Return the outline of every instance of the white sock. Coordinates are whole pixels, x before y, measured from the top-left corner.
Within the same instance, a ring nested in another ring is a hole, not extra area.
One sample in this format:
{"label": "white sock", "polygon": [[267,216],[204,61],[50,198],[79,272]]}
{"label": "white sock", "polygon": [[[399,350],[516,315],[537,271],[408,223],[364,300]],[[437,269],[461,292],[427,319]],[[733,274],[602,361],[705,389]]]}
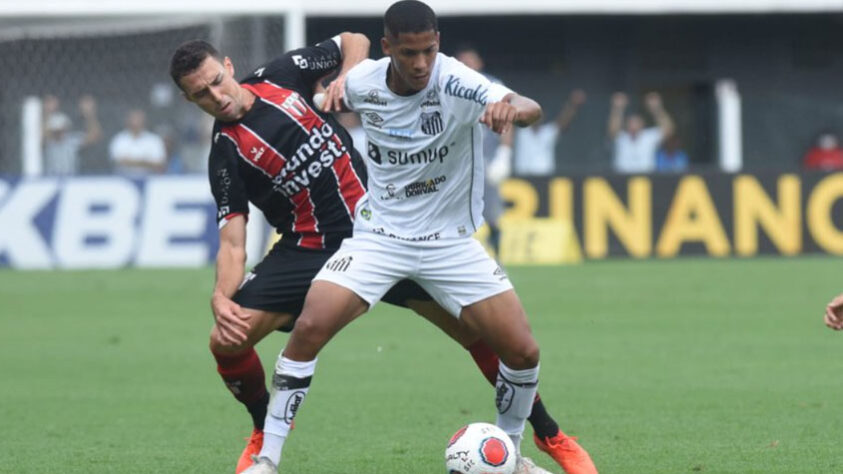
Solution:
{"label": "white sock", "polygon": [[312,376],[315,370],[316,360],[300,362],[285,358],[282,353],[278,358],[272,383],[270,401],[264,427],[264,441],[259,457],[266,457],[278,466],[280,462],[283,445],[289,433],[291,424],[309,389]]}
{"label": "white sock", "polygon": [[531,412],[537,388],[539,366],[530,369],[518,370],[511,369],[500,362],[496,386],[496,404],[498,411],[496,424],[511,437],[516,449],[516,453],[520,453],[520,446],[526,420]]}

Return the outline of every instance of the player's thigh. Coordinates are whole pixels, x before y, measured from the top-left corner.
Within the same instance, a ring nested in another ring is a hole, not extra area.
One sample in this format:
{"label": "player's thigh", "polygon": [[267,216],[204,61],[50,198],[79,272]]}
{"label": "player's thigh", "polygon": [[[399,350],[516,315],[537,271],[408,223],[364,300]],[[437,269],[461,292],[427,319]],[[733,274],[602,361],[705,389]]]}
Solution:
{"label": "player's thigh", "polygon": [[279,242],[246,276],[232,299],[242,307],[278,315],[291,315],[293,318],[284,318],[284,322],[275,329],[287,332],[292,330],[295,319],[301,313],[307,293],[313,279],[333,254],[333,249],[307,249],[283,246]]}
{"label": "player's thigh", "polygon": [[242,308],[249,316],[248,322],[250,327],[246,332],[247,338],[245,342],[241,344],[231,344],[223,341],[220,332],[218,325],[214,325],[211,331],[210,342],[210,348],[213,353],[227,353],[234,354],[249,349],[258,343],[270,333],[285,327],[291,327],[294,323],[296,316],[289,313],[280,313],[260,310],[252,308]]}
{"label": "player's thigh", "polygon": [[489,345],[506,365],[517,370],[535,367],[538,363],[539,357],[539,348],[533,336],[523,308],[514,290],[508,290],[504,292],[465,306],[462,310],[460,319]]}
{"label": "player's thigh", "polygon": [[369,307],[368,303],[355,293],[349,289],[329,281],[315,279],[306,298],[303,310],[296,323],[289,340],[284,350],[284,355],[292,360],[305,361],[313,360],[324,345],[328,343],[332,337],[344,327],[359,316],[366,312]]}
{"label": "player's thigh", "polygon": [[388,290],[399,281],[407,278],[413,273],[418,264],[419,257],[418,250],[389,238],[365,232],[355,233],[353,238],[344,240],[340,248],[325,264],[314,278],[314,282],[319,281],[326,281],[349,290],[357,295],[371,307],[381,300]]}
{"label": "player's thigh", "polygon": [[397,306],[410,309],[436,326],[463,347],[467,348],[478,340],[478,336],[469,328],[457,318],[444,309],[441,305],[434,300],[432,296],[413,280],[407,279],[398,282],[383,296],[382,301]]}
{"label": "player's thigh", "polygon": [[425,247],[416,280],[437,302],[451,314],[458,318],[464,307],[495,295],[513,289],[508,277],[496,261],[489,256],[481,244],[473,238],[457,239],[445,245]]}

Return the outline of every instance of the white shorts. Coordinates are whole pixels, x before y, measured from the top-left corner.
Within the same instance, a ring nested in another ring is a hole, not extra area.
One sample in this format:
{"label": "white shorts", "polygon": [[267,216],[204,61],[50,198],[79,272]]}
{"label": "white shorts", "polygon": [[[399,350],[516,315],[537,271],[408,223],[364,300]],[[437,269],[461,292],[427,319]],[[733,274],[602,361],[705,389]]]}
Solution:
{"label": "white shorts", "polygon": [[497,262],[490,257],[480,243],[472,238],[466,238],[421,242],[406,242],[370,232],[356,231],[353,238],[345,239],[340,248],[325,264],[314,279],[332,282],[353,291],[371,306],[378,302],[395,283],[406,278],[414,280],[432,296],[436,302],[457,318],[463,307],[512,289],[509,279]]}

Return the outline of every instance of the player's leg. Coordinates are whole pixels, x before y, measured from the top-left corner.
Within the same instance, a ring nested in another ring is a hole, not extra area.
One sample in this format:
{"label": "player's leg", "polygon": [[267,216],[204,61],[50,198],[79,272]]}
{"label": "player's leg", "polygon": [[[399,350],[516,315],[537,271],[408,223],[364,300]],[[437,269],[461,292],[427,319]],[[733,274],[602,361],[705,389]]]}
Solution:
{"label": "player's leg", "polygon": [[233,345],[223,342],[218,328],[215,324],[211,331],[209,348],[217,364],[217,370],[227,387],[238,401],[246,407],[251,416],[255,430],[262,430],[268,401],[268,392],[266,388],[264,370],[253,346],[271,332],[294,322],[293,315],[243,308],[250,316],[249,322],[250,326],[247,332],[247,339],[243,344]]}
{"label": "player's leg", "polygon": [[[417,297],[406,300],[405,306],[417,313],[436,326],[468,351],[478,368],[490,384],[495,385],[497,380],[499,361],[497,354],[476,334],[468,328],[466,324],[449,313],[432,299],[421,299]],[[562,432],[557,423],[547,410],[543,401],[537,392],[529,418],[528,419],[538,439],[553,438]],[[386,295],[383,301],[389,301]]]}
{"label": "player's leg", "polygon": [[[473,354],[489,361],[489,352],[500,356],[499,374],[495,375],[498,390],[500,411],[499,425],[512,435],[517,447],[523,431],[525,417],[535,415],[536,427],[551,432],[554,428],[560,433],[556,424],[548,415],[541,402],[535,403],[535,386],[538,370],[538,346],[533,338],[523,309],[506,275],[496,262],[490,258],[476,241],[468,239],[463,242],[439,249],[431,249],[422,261],[419,282],[426,291],[451,314],[462,314],[464,320],[459,323],[465,325],[473,333],[482,337],[486,343],[486,355],[482,354],[475,344]],[[574,469],[567,472],[595,472],[591,470]]]}
{"label": "player's leg", "polygon": [[247,308],[243,308],[250,316],[246,342],[239,345],[233,345],[223,342],[218,327],[214,326],[211,332],[209,347],[213,356],[217,363],[217,371],[236,400],[243,404],[251,417],[253,425],[252,433],[247,440],[247,444],[237,461],[235,472],[239,474],[252,464],[251,457],[259,452],[263,443],[263,431],[269,397],[265,381],[265,373],[259,358],[253,346],[271,332],[283,327],[290,326],[294,323],[294,316],[290,314],[270,312]]}
{"label": "player's leg", "polygon": [[238,459],[236,473],[241,472],[252,464],[251,457],[260,451],[263,441],[263,431],[269,399],[269,393],[266,386],[264,369],[253,346],[274,330],[289,332],[302,308],[307,291],[313,277],[333,252],[302,249],[291,247],[278,243],[246,277],[233,298],[250,316],[246,342],[237,346],[226,344],[221,340],[219,330],[215,327],[211,334],[210,348],[218,366],[218,371],[236,399],[245,405],[252,419],[253,429],[246,446]]}
{"label": "player's leg", "polygon": [[[414,260],[413,256],[390,253],[390,244],[381,244],[378,238],[355,238],[344,240],[341,248],[323,267],[314,279],[306,298],[303,310],[297,321],[287,345],[279,356],[275,369],[271,391],[272,395],[264,430],[264,444],[258,458],[276,466],[280,463],[282,449],[295,415],[306,397],[316,365],[316,358],[322,348],[335,334],[377,302],[395,282],[405,276],[404,272],[411,271]],[[261,466],[256,466],[255,472],[260,472]]]}

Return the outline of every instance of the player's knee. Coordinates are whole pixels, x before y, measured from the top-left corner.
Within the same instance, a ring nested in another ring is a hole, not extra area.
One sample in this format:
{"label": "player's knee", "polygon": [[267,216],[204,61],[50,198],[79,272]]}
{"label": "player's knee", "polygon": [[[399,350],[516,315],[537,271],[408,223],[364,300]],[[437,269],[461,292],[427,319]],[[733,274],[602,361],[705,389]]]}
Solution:
{"label": "player's knee", "polygon": [[295,323],[294,330],[297,340],[310,346],[320,346],[328,339],[331,332],[326,324],[317,318],[311,317],[306,314],[302,314]]}
{"label": "player's knee", "polygon": [[218,328],[214,327],[209,338],[209,350],[214,354],[234,355],[252,348],[252,343],[248,340],[241,344],[234,344],[223,341]]}
{"label": "player's knee", "polygon": [[537,343],[532,338],[530,342],[519,346],[508,354],[505,360],[502,358],[503,362],[512,369],[519,370],[529,369],[535,367],[539,364],[540,352]]}

